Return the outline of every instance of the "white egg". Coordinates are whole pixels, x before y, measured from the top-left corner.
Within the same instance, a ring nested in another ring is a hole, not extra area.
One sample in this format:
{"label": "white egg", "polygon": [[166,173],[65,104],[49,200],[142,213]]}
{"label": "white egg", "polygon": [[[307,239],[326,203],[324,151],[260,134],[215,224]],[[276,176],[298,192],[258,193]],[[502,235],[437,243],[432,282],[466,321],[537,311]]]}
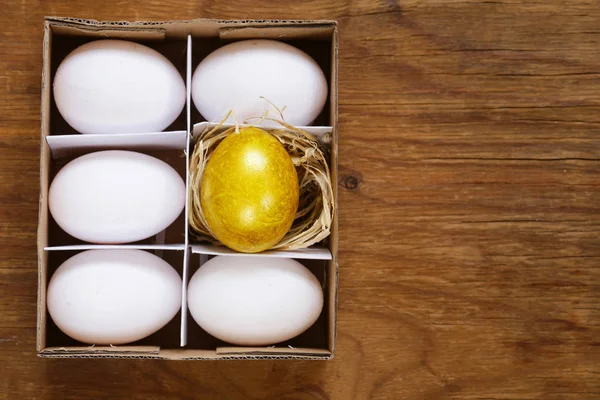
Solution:
{"label": "white egg", "polygon": [[223,341],[238,345],[257,346],[268,345],[288,340],[300,334],[313,325],[320,315],[323,305],[323,293],[319,281],[306,267],[292,259],[276,258],[256,256],[217,256],[202,265],[189,282],[188,293],[188,306],[193,318],[206,332]]}
{"label": "white egg", "polygon": [[80,157],[70,162],[60,170],[52,182],[49,191],[49,210],[58,225],[66,232],[74,237],[87,242],[112,244],[132,242],[145,239],[162,231],[175,221],[184,208],[186,194],[185,183],[178,173],[166,163],[156,158],[140,153],[129,151],[110,150],[91,153]]}
{"label": "white egg", "polygon": [[83,45],[71,52],[59,65],[54,78],[53,89],[54,99],[60,113],[69,125],[79,132],[87,134],[118,133],[136,133],[161,131],[168,127],[180,114],[186,102],[185,84],[180,74],[172,63],[160,53],[144,45],[124,40],[96,40]]}
{"label": "white egg", "polygon": [[[280,119],[279,113],[271,103],[283,111],[284,122],[296,126],[303,126],[311,124],[321,112],[326,101],[328,91],[326,77],[317,63],[308,54],[286,43],[270,40],[245,40],[223,46],[206,57],[198,66],[193,75],[191,92],[194,103],[201,115],[208,121],[221,121],[230,109],[235,113],[226,122],[241,123],[251,117],[260,117],[269,109],[268,117]],[[271,121],[264,121],[261,126],[279,126]],[[258,123],[258,119],[250,119],[249,123]]]}
{"label": "white egg", "polygon": [[60,266],[53,275],[48,285],[47,296],[47,308],[52,319],[59,329],[72,338],[85,343],[102,345],[127,343],[139,340],[157,331],[173,319],[181,307],[182,280],[172,266],[155,255],[139,250],[89,250],[72,256]]}

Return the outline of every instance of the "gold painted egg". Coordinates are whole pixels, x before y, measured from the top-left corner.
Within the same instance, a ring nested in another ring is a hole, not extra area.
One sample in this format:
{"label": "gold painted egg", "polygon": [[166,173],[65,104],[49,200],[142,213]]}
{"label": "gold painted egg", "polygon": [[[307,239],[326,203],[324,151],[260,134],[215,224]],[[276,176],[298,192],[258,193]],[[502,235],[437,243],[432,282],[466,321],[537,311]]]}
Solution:
{"label": "gold painted egg", "polygon": [[290,156],[282,144],[268,132],[254,127],[247,127],[227,136],[211,154],[204,171],[201,186],[201,206],[208,225],[212,233],[220,242],[234,250],[247,253],[253,253],[267,250],[279,242],[289,230],[294,220],[299,201],[299,190],[297,173]]}

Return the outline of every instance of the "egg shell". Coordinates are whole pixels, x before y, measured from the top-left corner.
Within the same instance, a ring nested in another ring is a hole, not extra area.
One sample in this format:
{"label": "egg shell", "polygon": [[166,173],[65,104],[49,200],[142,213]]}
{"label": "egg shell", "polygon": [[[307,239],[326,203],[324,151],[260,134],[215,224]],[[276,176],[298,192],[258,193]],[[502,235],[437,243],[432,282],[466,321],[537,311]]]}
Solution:
{"label": "egg shell", "polygon": [[112,345],[128,343],[142,339],[157,331],[173,319],[181,307],[182,279],[171,265],[157,256],[141,250],[122,249],[120,250],[90,250],[79,253],[65,261],[54,273],[48,285],[47,296],[47,308],[52,319],[59,329],[72,338],[87,344]]}
{"label": "egg shell", "polygon": [[50,212],[57,223],[64,231],[78,239],[92,243],[111,244],[134,242],[145,239],[160,232],[173,223],[183,210],[185,203],[186,192],[184,180],[170,165],[154,157],[131,151],[110,150],[92,153],[76,158],[61,169],[51,183],[48,200]]}
{"label": "egg shell", "polygon": [[319,281],[308,269],[297,261],[292,259],[258,256],[217,256],[202,265],[189,282],[188,291],[188,307],[193,318],[201,328],[218,339],[235,345],[262,346],[282,342],[299,335],[315,323],[321,313],[323,306],[323,293]]}
{"label": "egg shell", "polygon": [[275,137],[263,130],[255,127],[245,127],[223,139],[211,154],[204,171],[201,184],[201,205],[207,223],[212,233],[220,242],[237,251],[248,253],[254,253],[266,250],[278,243],[290,229],[295,217],[299,201],[299,192],[297,172],[290,156],[285,148]]}
{"label": "egg shell", "polygon": [[53,83],[53,93],[57,108],[67,123],[77,131],[86,134],[155,132],[164,130],[177,118],[183,109],[186,99],[185,83],[175,66],[164,56],[152,48],[133,42],[122,40],[97,40],[85,44],[72,51],[60,64],[56,72]]}
{"label": "egg shell", "polygon": [[[286,43],[272,40],[244,40],[223,46],[210,54],[198,65],[193,74],[191,91],[194,104],[202,116],[209,121],[221,121],[230,109],[235,113],[227,119],[228,123],[241,123],[251,117],[261,117],[268,109],[270,118],[280,119],[279,113],[273,104],[282,111],[286,123],[296,126],[305,126],[311,124],[321,112],[326,102],[328,90],[326,77],[316,61],[303,51]],[[274,121],[262,121],[260,126],[280,126]],[[258,119],[251,119],[249,123],[259,123]]]}

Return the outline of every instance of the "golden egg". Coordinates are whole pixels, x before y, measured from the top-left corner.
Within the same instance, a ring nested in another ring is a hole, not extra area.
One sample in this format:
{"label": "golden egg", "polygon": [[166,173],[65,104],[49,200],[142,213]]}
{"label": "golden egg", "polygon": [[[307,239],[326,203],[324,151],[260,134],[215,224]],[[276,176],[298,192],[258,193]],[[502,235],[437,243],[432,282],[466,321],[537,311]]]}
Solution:
{"label": "golden egg", "polygon": [[204,172],[201,185],[201,207],[211,232],[223,244],[237,251],[251,253],[267,250],[279,242],[289,230],[295,217],[299,201],[298,176],[290,156],[280,142],[266,131],[253,127],[247,127],[227,136],[211,154]]}

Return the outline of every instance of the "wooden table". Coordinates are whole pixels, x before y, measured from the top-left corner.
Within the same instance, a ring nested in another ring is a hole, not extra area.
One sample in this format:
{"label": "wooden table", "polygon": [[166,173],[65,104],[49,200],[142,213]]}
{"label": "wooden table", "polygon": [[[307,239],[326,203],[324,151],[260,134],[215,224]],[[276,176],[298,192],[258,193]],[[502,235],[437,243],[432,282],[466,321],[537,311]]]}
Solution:
{"label": "wooden table", "polygon": [[[251,399],[600,399],[600,2],[596,1],[384,1],[220,1],[21,1],[4,1],[0,17],[0,399],[162,398]],[[338,19],[340,27],[340,278],[337,356],[330,362],[181,362],[114,360],[46,360],[35,357],[36,249],[42,19],[45,14],[115,20],[156,20],[206,17],[235,18]]]}

